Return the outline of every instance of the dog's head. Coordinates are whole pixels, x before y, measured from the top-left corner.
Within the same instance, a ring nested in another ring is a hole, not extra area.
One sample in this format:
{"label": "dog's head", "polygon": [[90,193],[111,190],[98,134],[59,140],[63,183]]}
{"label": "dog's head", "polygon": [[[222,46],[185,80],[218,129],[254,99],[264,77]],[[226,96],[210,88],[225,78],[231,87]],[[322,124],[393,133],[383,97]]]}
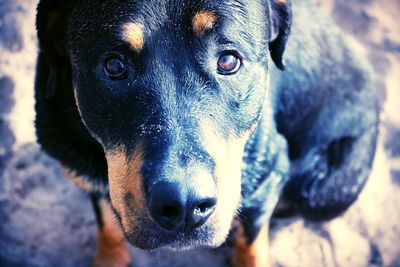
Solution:
{"label": "dog's head", "polygon": [[261,0],[229,0],[225,1],[205,0],[123,0],[80,0],[42,0],[39,5],[37,22],[41,59],[39,69],[47,78],[46,93],[49,100],[61,90],[71,90],[84,127],[103,148],[108,167],[109,191],[112,205],[128,240],[135,246],[147,249],[165,247],[181,249],[199,245],[218,246],[225,240],[240,201],[241,183],[241,164],[245,145],[261,115],[266,94],[269,51],[276,65],[282,69],[282,55],[290,27],[290,4],[283,1]]}

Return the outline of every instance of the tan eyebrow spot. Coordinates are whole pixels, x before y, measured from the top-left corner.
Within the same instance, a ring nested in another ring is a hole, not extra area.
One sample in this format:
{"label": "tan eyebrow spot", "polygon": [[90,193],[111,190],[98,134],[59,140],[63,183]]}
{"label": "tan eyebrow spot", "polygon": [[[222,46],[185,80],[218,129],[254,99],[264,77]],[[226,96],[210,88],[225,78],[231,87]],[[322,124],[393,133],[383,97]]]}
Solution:
{"label": "tan eyebrow spot", "polygon": [[144,27],[142,24],[138,23],[134,23],[130,22],[122,26],[122,36],[125,41],[127,41],[134,50],[138,51],[142,50],[144,43]]}
{"label": "tan eyebrow spot", "polygon": [[216,14],[210,11],[203,11],[198,13],[194,16],[194,17],[192,21],[193,30],[196,35],[200,37],[204,35],[207,31],[212,30],[215,25],[217,21],[218,18]]}

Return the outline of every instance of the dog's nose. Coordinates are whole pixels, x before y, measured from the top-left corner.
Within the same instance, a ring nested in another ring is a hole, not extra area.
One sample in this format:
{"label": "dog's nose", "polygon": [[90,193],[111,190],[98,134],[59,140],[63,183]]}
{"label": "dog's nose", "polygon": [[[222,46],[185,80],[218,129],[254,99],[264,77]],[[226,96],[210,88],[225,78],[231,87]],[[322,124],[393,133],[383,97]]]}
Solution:
{"label": "dog's nose", "polygon": [[214,188],[209,188],[207,191],[207,186],[203,186],[196,188],[190,188],[190,186],[177,182],[166,182],[162,181],[155,184],[148,193],[148,197],[149,201],[148,205],[150,213],[153,219],[163,228],[170,231],[189,231],[204,224],[215,209],[216,201],[215,192]]}

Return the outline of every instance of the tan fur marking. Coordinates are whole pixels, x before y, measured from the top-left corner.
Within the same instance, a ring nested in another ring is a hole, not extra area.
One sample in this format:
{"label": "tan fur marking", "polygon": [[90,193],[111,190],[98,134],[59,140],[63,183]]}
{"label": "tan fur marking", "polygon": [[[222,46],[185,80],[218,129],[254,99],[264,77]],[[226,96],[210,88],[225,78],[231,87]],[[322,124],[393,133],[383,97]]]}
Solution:
{"label": "tan fur marking", "polygon": [[93,192],[94,190],[93,185],[87,181],[82,177],[77,175],[76,172],[72,171],[67,168],[63,166],[62,168],[66,177],[70,180],[77,186],[80,188],[89,192]]}
{"label": "tan fur marking", "polygon": [[266,267],[271,266],[269,255],[269,250],[268,225],[266,224],[260,231],[257,237],[251,245],[247,244],[246,239],[244,235],[243,228],[239,226],[236,238],[235,247],[235,253],[233,259],[233,266],[238,267]]}
{"label": "tan fur marking", "polygon": [[241,170],[245,145],[249,138],[251,133],[257,127],[255,126],[241,136],[237,137],[232,136],[227,139],[229,140],[224,140],[215,133],[212,126],[204,122],[201,128],[203,139],[204,145],[207,152],[213,157],[216,162],[216,175],[218,179],[223,183],[227,182],[227,186],[221,184],[220,186],[223,188],[229,188],[233,181],[232,178],[240,179],[241,175]]}
{"label": "tan fur marking", "polygon": [[286,4],[286,0],[276,0],[276,3],[280,5],[285,5]]}
{"label": "tan fur marking", "polygon": [[127,267],[132,260],[129,252],[127,243],[122,232],[118,223],[114,217],[109,203],[103,200],[100,203],[102,213],[103,225],[102,229],[99,229],[98,234],[98,245],[97,254],[92,265],[98,267]]}
{"label": "tan fur marking", "polygon": [[218,196],[218,203],[215,213],[218,217],[218,221],[223,224],[229,224],[232,220],[240,201],[241,193],[241,173],[243,158],[245,144],[247,140],[247,136],[240,137],[232,136],[226,140],[214,132],[215,127],[211,124],[204,121],[201,122],[202,140],[205,149],[215,161],[215,170],[214,174],[217,180]]}
{"label": "tan fur marking", "polygon": [[[217,181],[218,191],[220,192],[219,199],[225,199],[225,201],[232,202],[232,193],[236,193],[240,200],[241,176],[241,172],[243,159],[245,140],[242,139],[230,138],[225,145],[224,149],[219,149],[219,151],[213,151],[208,147],[211,155],[215,157],[216,166],[215,169],[215,174]],[[221,142],[219,148],[221,148]],[[214,147],[218,149],[218,146]]]}
{"label": "tan fur marking", "polygon": [[205,33],[210,30],[213,29],[216,23],[218,18],[216,14],[210,11],[204,11],[197,13],[194,17],[192,23],[194,33],[199,37],[204,36]]}
{"label": "tan fur marking", "polygon": [[137,51],[141,51],[144,45],[144,27],[142,24],[138,23],[128,23],[124,25],[123,26],[122,33],[123,39],[129,43],[132,48],[133,49]]}
{"label": "tan fur marking", "polygon": [[215,122],[210,121],[207,119],[201,119],[199,123],[201,134],[201,141],[204,148],[213,159],[215,163],[214,174],[217,184],[218,200],[216,209],[211,220],[215,219],[218,231],[219,235],[214,238],[218,241],[220,237],[226,238],[223,233],[228,232],[231,226],[236,221],[232,221],[235,215],[241,199],[241,179],[244,151],[245,145],[255,127],[251,127],[247,132],[240,136],[233,134],[226,138],[223,137],[214,130],[219,128],[215,126]]}
{"label": "tan fur marking", "polygon": [[[111,154],[107,154],[106,157],[108,165],[108,171],[110,194],[112,204],[114,208],[121,216],[122,223],[125,228],[129,228],[130,224],[128,220],[128,214],[132,214],[127,209],[126,205],[124,202],[124,197],[128,194],[132,194],[134,197],[134,204],[138,210],[144,208],[144,196],[142,182],[142,178],[140,175],[140,171],[143,164],[142,153],[139,148],[134,153],[132,160],[128,161],[127,157],[123,150],[119,150]],[[135,218],[129,218],[131,220]]]}
{"label": "tan fur marking", "polygon": [[144,162],[142,156],[143,154],[141,150],[136,150],[133,158],[128,164],[128,171],[127,176],[129,177],[128,186],[128,192],[132,194],[134,197],[134,203],[138,210],[139,209],[144,209],[145,207],[145,197],[144,193],[143,180],[144,178],[142,177],[140,172]]}

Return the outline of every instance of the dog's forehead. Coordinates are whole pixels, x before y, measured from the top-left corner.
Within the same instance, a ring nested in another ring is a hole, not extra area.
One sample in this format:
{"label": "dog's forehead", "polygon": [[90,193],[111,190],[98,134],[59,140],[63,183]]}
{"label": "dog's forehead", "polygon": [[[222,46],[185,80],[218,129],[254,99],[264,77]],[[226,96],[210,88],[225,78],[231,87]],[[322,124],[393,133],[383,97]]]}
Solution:
{"label": "dog's forehead", "polygon": [[69,36],[76,41],[83,41],[79,38],[89,38],[96,39],[102,34],[113,33],[117,33],[132,45],[134,49],[140,49],[143,44],[145,35],[151,35],[161,29],[164,31],[168,30],[170,33],[179,32],[183,30],[190,30],[197,36],[204,36],[206,32],[213,30],[214,27],[220,23],[230,21],[230,24],[235,24],[236,29],[247,27],[246,35],[250,33],[249,28],[249,21],[254,24],[255,21],[249,19],[255,17],[262,18],[260,4],[256,1],[249,1],[229,0],[225,1],[205,0],[134,0],[118,1],[104,0],[95,5],[89,5],[88,1],[84,1],[76,7],[70,23],[72,34]]}
{"label": "dog's forehead", "polygon": [[[95,5],[89,4],[88,1],[83,1],[78,4],[75,9],[75,13],[72,19],[79,21],[82,26],[96,25],[99,26],[111,26],[117,24],[122,21],[140,21],[145,24],[147,29],[156,30],[166,25],[172,25],[177,23],[181,24],[183,20],[187,19],[188,17],[193,16],[202,11],[215,13],[223,12],[222,6],[226,7],[226,4],[222,5],[218,1],[206,0],[134,0],[118,1],[104,0]],[[101,30],[99,27],[97,30]]]}
{"label": "dog's forehead", "polygon": [[[182,28],[191,30],[193,34],[199,37],[203,37],[208,32],[212,31],[216,26],[220,19],[219,15],[216,11],[209,9],[201,9],[197,12],[189,11],[194,14],[182,14],[182,16],[173,23],[169,23],[171,19],[166,21],[164,25],[158,25],[159,28],[170,29],[169,33],[176,31],[182,30]],[[156,27],[152,26],[154,22],[149,25],[148,21],[149,19],[144,16],[140,16],[127,22],[123,22],[118,26],[117,31],[122,39],[129,44],[131,48],[139,52],[140,52],[143,47],[144,43],[145,30],[150,35],[154,32]]]}

